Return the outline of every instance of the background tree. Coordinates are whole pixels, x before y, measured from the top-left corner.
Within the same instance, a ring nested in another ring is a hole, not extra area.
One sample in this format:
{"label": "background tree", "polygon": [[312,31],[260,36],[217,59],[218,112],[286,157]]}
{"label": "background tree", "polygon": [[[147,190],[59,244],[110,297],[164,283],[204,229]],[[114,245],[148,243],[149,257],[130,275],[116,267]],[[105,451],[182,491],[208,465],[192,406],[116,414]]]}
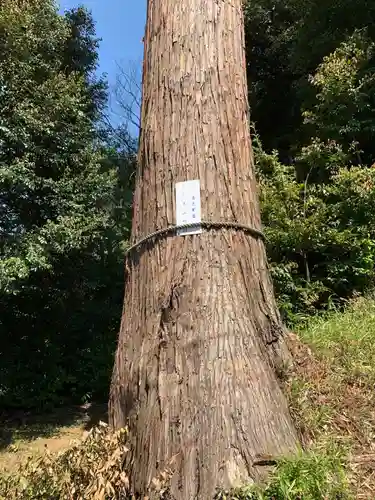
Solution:
{"label": "background tree", "polygon": [[98,44],[91,15],[83,7],[60,16],[55,5],[51,0],[37,0],[30,2],[4,1],[0,13],[0,266],[0,325],[1,331],[0,404],[2,408],[38,408],[65,403],[79,402],[93,396],[105,398],[107,392],[123,287],[123,250],[127,235],[131,187],[129,175],[133,169],[133,154],[131,141],[124,147],[125,134],[102,125],[102,117],[107,98],[105,81],[95,78]]}
{"label": "background tree", "polygon": [[290,164],[298,153],[299,148],[310,141],[310,130],[303,126],[302,110],[314,104],[317,89],[310,84],[309,77],[315,73],[319,64],[356,30],[366,29],[370,38],[374,39],[375,6],[366,0],[355,1],[351,0],[312,0],[307,2],[298,0],[246,0],[245,5],[245,23],[247,66],[250,85],[250,104],[252,111],[252,117],[267,153],[276,148],[282,161]]}
{"label": "background tree", "polygon": [[261,186],[262,218],[268,238],[268,253],[281,307],[289,321],[301,320],[300,314],[310,314],[322,307],[341,304],[355,293],[363,293],[373,286],[375,254],[374,249],[374,212],[373,195],[374,169],[369,167],[373,164],[375,153],[373,145],[374,127],[373,95],[374,75],[373,53],[374,41],[369,35],[371,30],[357,30],[330,54],[324,58],[308,81],[315,95],[314,100],[306,102],[300,111],[303,119],[300,130],[306,138],[304,147],[296,146],[292,165],[286,166],[281,163],[277,153],[268,154],[260,147],[258,135],[256,141],[257,171]]}
{"label": "background tree", "polygon": [[142,72],[141,70],[142,66],[141,62],[132,61],[125,65],[118,64],[118,71],[116,79],[116,84],[114,90],[112,109],[117,115],[136,131],[137,136],[139,135],[140,129],[141,102],[142,94]]}
{"label": "background tree", "polygon": [[[132,486],[137,493],[146,494],[154,476],[173,462],[172,495],[179,499],[212,498],[216,488],[263,477],[265,469],[257,465],[257,455],[286,453],[296,448],[297,438],[276,374],[276,365],[289,359],[283,340],[283,329],[275,304],[262,241],[239,231],[223,229],[194,236],[165,238],[139,249],[128,261],[124,309],[110,395],[110,423],[117,428],[129,423],[133,440],[131,463]],[[189,179],[201,179],[203,218],[231,222],[242,222],[259,229],[260,219],[255,178],[253,174],[243,47],[243,20],[241,0],[223,2],[209,10],[203,0],[178,2],[155,0],[149,2],[146,33],[140,149],[134,203],[132,241],[174,223],[174,183]]]}

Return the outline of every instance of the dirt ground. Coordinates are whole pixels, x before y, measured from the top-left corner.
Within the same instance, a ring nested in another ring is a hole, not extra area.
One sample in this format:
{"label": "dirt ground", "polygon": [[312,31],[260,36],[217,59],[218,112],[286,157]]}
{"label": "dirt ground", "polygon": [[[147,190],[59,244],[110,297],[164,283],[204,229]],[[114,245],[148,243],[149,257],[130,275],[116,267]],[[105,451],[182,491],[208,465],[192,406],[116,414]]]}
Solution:
{"label": "dirt ground", "polygon": [[0,415],[0,472],[11,472],[16,470],[19,464],[25,461],[30,457],[37,457],[45,453],[47,449],[52,453],[57,453],[66,449],[75,441],[83,438],[86,432],[99,422],[107,420],[105,405],[94,405],[90,404],[74,408],[62,409],[43,415],[26,415],[19,412]]}

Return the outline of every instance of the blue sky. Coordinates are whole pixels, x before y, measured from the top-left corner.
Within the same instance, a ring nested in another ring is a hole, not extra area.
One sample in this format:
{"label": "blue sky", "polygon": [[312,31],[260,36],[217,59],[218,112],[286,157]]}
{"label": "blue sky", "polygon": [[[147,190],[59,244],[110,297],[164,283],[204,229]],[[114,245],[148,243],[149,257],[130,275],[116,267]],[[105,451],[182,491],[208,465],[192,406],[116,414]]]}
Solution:
{"label": "blue sky", "polygon": [[116,73],[116,63],[127,62],[131,60],[141,61],[143,56],[143,49],[142,38],[144,33],[146,12],[146,0],[59,0],[61,10],[72,8],[82,4],[92,11],[96,24],[98,36],[102,39],[100,51],[100,67],[101,71],[107,73],[110,80],[113,80]]}
{"label": "blue sky", "polygon": [[100,65],[99,72],[107,74],[110,86],[114,86],[116,80],[117,64],[125,68],[129,62],[138,62],[140,65],[143,57],[143,45],[142,40],[144,33],[146,14],[146,0],[58,0],[61,10],[65,10],[82,4],[92,11],[94,19],[96,23],[97,34],[102,40],[100,48]]}

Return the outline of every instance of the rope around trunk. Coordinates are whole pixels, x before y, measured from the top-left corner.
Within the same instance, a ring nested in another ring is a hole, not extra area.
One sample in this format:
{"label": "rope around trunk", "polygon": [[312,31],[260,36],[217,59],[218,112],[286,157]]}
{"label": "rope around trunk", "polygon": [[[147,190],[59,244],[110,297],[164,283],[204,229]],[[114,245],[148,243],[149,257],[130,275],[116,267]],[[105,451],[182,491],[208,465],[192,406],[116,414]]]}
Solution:
{"label": "rope around trunk", "polygon": [[157,230],[140,239],[134,244],[127,249],[125,254],[126,256],[139,247],[149,241],[158,237],[161,237],[174,232],[180,229],[184,229],[200,227],[210,230],[211,229],[232,229],[246,233],[254,237],[265,241],[265,234],[259,230],[249,226],[248,225],[235,222],[214,222],[202,221],[198,223],[192,223],[177,225],[168,226],[168,227]]}

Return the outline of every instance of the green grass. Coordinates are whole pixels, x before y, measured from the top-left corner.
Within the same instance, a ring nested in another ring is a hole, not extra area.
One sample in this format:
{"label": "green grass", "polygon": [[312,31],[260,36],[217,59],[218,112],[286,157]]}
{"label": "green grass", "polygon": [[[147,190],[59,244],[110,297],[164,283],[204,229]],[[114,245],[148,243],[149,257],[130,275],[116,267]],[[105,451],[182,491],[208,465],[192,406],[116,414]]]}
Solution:
{"label": "green grass", "polygon": [[306,452],[279,462],[268,484],[257,490],[251,486],[220,496],[221,500],[296,500],[375,499],[375,305],[375,298],[369,297],[359,299],[349,304],[345,311],[330,312],[323,316],[312,318],[298,331],[298,338],[291,337],[291,349],[295,358],[295,366],[283,382],[293,416]]}
{"label": "green grass", "polygon": [[300,340],[310,347],[313,354],[305,366],[299,366],[290,381],[288,391],[292,408],[297,408],[302,418],[302,423],[309,431],[310,437],[315,439],[319,436],[329,435],[349,444],[360,451],[367,447],[372,453],[375,439],[375,424],[373,410],[375,402],[375,300],[371,297],[359,299],[351,303],[345,311],[330,313],[323,317],[311,319],[307,326],[299,332]]}
{"label": "green grass", "polygon": [[340,381],[352,382],[373,389],[375,385],[375,300],[371,298],[362,298],[350,304],[345,312],[332,313],[324,317],[310,320],[306,328],[300,332],[300,339],[312,347],[317,356],[329,363],[333,372]]}
{"label": "green grass", "polygon": [[279,461],[277,466],[267,485],[262,488],[252,486],[241,488],[230,493],[219,494],[217,498],[221,500],[295,500],[344,499],[348,500],[354,498],[350,492],[344,466],[345,461],[339,450],[331,449],[324,453],[316,452],[301,453],[294,457]]}

